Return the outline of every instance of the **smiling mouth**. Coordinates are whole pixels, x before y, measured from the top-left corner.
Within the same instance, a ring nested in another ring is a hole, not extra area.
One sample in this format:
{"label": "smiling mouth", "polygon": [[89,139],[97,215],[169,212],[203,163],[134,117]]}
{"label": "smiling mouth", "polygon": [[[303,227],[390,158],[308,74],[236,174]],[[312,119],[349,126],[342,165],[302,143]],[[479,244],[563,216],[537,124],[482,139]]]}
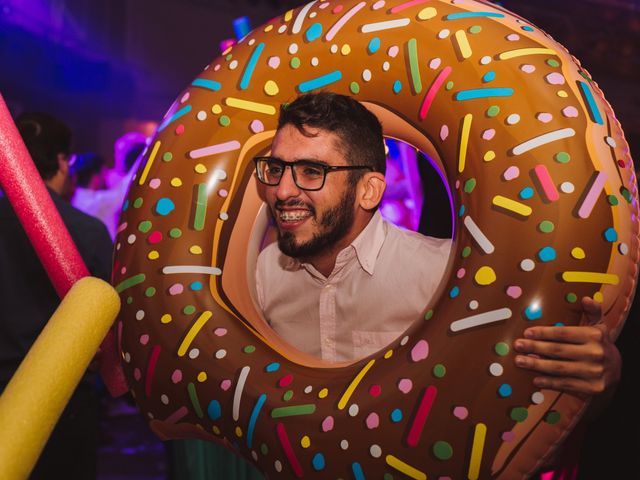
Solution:
{"label": "smiling mouth", "polygon": [[312,213],[308,210],[278,210],[278,218],[282,223],[297,222],[301,221],[307,218],[311,217]]}

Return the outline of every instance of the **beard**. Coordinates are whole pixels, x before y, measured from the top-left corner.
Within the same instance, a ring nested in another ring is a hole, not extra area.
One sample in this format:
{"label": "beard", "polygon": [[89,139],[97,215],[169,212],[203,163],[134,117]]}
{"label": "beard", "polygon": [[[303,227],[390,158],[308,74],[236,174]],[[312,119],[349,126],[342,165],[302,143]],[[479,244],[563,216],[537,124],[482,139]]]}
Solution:
{"label": "beard", "polygon": [[353,223],[354,215],[355,187],[347,189],[337,205],[330,208],[317,218],[315,208],[302,202],[285,202],[276,203],[276,207],[280,205],[293,206],[304,206],[311,211],[311,217],[316,223],[318,230],[311,239],[305,242],[297,242],[294,233],[287,231],[283,233],[278,229],[278,247],[286,255],[297,259],[316,256],[332,248],[334,244],[338,242],[347,235]]}

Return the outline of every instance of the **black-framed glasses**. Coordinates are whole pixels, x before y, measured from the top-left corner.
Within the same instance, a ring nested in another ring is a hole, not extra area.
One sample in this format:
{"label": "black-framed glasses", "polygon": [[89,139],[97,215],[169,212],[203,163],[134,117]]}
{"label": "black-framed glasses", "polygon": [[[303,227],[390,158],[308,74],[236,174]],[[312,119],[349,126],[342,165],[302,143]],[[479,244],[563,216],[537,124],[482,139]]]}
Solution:
{"label": "black-framed glasses", "polygon": [[278,186],[287,167],[291,167],[293,179],[296,186],[302,190],[315,191],[322,189],[324,185],[327,173],[335,171],[363,169],[373,170],[371,166],[357,165],[331,166],[309,160],[300,160],[293,162],[288,162],[275,157],[267,156],[254,157],[256,168],[257,179],[262,183],[271,186]]}

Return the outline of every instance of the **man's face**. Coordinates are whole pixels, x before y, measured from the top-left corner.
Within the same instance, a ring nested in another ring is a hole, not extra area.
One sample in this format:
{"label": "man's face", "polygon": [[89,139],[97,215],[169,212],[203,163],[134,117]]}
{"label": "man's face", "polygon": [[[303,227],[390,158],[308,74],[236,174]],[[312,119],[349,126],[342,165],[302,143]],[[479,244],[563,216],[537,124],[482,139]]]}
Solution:
{"label": "man's face", "polygon": [[[282,252],[291,257],[304,259],[318,256],[334,248],[340,249],[346,247],[344,239],[348,238],[353,226],[355,207],[355,187],[348,183],[348,172],[342,171],[328,173],[323,188],[317,191],[306,191],[297,187],[293,179],[291,168],[286,168],[278,186],[265,186],[265,198],[278,227],[278,245]],[[272,145],[272,156],[290,162],[301,160],[310,160],[329,165],[350,165],[339,145],[338,135],[319,129],[307,128],[308,133],[318,134],[312,137],[308,137],[299,132],[297,128],[291,125],[286,125],[277,132]]]}

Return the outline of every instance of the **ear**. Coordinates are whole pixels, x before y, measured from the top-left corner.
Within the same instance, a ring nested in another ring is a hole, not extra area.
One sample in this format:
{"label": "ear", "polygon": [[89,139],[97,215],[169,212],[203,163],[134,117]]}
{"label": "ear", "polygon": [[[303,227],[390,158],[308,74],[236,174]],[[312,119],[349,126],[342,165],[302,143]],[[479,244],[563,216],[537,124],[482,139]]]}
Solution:
{"label": "ear", "polygon": [[360,180],[358,184],[358,203],[360,207],[366,210],[371,210],[377,207],[381,201],[386,187],[386,183],[384,175],[379,172],[367,172]]}
{"label": "ear", "polygon": [[57,158],[58,167],[58,171],[65,176],[67,176],[69,172],[69,161],[68,156],[62,153],[58,153]]}

